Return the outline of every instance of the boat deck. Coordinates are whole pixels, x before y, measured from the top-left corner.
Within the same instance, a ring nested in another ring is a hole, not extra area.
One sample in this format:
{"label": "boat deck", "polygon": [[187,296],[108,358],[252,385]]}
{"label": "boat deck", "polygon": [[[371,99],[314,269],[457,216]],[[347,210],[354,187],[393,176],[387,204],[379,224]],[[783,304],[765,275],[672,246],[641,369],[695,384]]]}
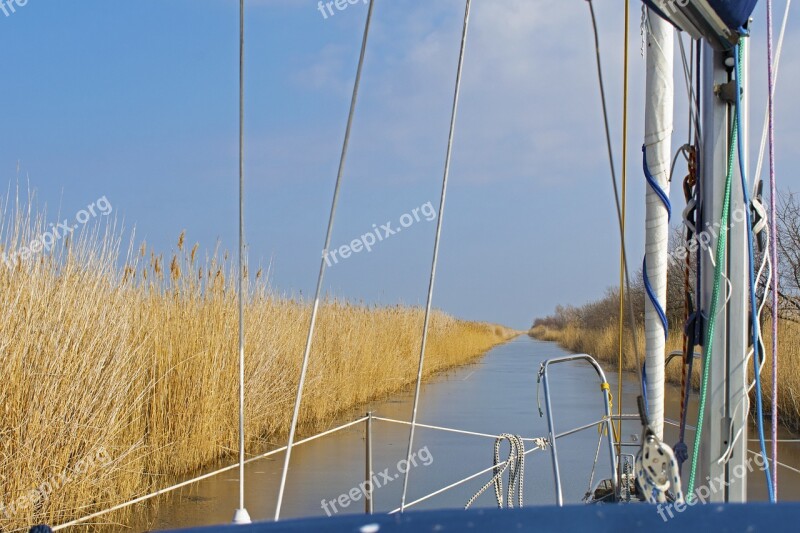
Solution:
{"label": "boat deck", "polygon": [[692,507],[684,506],[680,512],[671,504],[662,506],[640,505],[588,505],[561,507],[532,507],[519,510],[490,510],[410,512],[402,515],[354,515],[331,518],[308,519],[261,523],[244,526],[236,525],[199,528],[183,530],[188,533],[267,533],[308,531],[338,533],[342,532],[363,533],[495,531],[534,531],[538,533],[571,531],[614,532],[636,530],[652,532],[679,530],[683,533],[700,532],[767,532],[796,531],[800,520],[800,503],[775,504],[757,503],[735,505],[699,504]]}

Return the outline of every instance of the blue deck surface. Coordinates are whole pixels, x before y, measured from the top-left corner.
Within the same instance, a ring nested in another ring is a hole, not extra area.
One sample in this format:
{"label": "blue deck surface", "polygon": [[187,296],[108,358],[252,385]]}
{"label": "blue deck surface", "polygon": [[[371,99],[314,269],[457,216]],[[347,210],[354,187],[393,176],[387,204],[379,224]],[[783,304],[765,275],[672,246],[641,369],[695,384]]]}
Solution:
{"label": "blue deck surface", "polygon": [[800,503],[789,503],[774,505],[762,503],[739,505],[697,505],[683,509],[680,513],[673,507],[668,508],[673,515],[671,519],[668,509],[644,504],[624,505],[585,505],[560,508],[552,507],[533,507],[520,510],[490,510],[411,512],[401,515],[347,516],[332,518],[293,520],[255,524],[246,526],[219,526],[181,530],[188,533],[226,533],[235,531],[240,533],[311,532],[387,533],[392,532],[520,531],[553,532],[622,532],[630,530],[639,530],[651,532],[707,533],[728,532],[796,532],[800,530]]}

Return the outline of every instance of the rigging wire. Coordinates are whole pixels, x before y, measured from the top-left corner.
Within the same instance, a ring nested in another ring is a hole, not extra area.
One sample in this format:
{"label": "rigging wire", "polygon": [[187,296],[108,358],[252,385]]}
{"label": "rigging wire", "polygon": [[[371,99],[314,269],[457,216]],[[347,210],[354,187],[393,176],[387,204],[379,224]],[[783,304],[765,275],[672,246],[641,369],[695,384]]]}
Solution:
{"label": "rigging wire", "polygon": [[[449,179],[456,122],[468,33],[471,8],[471,0],[466,0],[465,10],[453,101],[442,185],[431,268],[422,333],[417,377],[413,404],[411,425],[409,435],[407,455],[407,461],[411,462],[412,449],[417,421],[419,402],[429,328],[432,303],[437,267],[448,184]],[[404,512],[409,480],[410,468],[404,474],[403,488],[400,511]]]}
{"label": "rigging wire", "polygon": [[[631,293],[630,274],[627,257],[624,224],[614,161],[604,83],[603,79],[598,27],[592,0],[587,0],[590,12],[594,38],[598,78],[600,89],[610,169],[613,190],[620,234],[620,240],[624,266],[625,284],[629,298]],[[629,325],[633,342],[637,368],[641,368],[641,359],[639,351],[633,306],[628,304]],[[642,376],[637,372],[639,376],[640,391],[643,395],[645,391]]]}
{"label": "rigging wire", "polygon": [[[590,502],[594,495],[592,490],[598,462],[603,439],[606,435],[603,430],[603,426],[602,423],[598,429],[598,442],[590,476],[587,487],[587,490],[582,501],[586,502]],[[620,474],[620,480],[619,485],[621,486],[621,479],[622,474]],[[618,444],[618,448],[621,448],[621,444]],[[616,434],[620,436],[620,433]],[[619,442],[622,439],[618,439]]]}
{"label": "rigging wire", "polygon": [[[776,233],[766,254],[771,256],[773,272],[772,287],[772,308],[771,312],[772,322],[772,390],[771,423],[773,468],[772,475],[772,485],[773,496],[776,502],[778,491],[777,476],[778,440],[777,436],[778,414],[778,399],[777,395],[778,383],[778,281],[779,269],[777,251],[777,237]],[[777,233],[776,199],[777,190],[776,185],[774,135],[775,131],[774,122],[774,90],[775,82],[772,65],[773,47],[772,0],[766,0],[767,16],[767,59],[768,81],[769,162],[770,170],[770,205],[769,226]],[[792,0],[787,0],[784,25],[781,31],[778,53],[779,58],[789,7]],[[777,75],[777,57],[774,75]]]}
{"label": "rigging wire", "polygon": [[[703,48],[698,40],[695,45],[695,55],[692,59],[694,70],[693,86],[697,88],[694,93],[693,103],[698,119],[695,130],[694,147],[696,158],[703,152],[703,137],[699,117],[702,111],[703,71],[702,65],[703,57]],[[695,256],[695,286],[694,290],[695,302],[695,318],[693,326],[692,338],[695,345],[702,345],[704,321],[701,305],[704,288],[703,254],[698,252]],[[702,223],[702,219],[705,201],[702,182],[702,173],[698,162],[697,177],[697,184],[693,193],[693,199],[695,212],[694,221],[695,225]],[[685,432],[688,427],[687,420],[689,412],[689,401],[693,387],[688,386],[684,398],[686,406],[681,418],[680,432],[685,438]],[[693,357],[689,363],[687,374],[690,386],[694,362]],[[711,249],[706,249],[713,265],[715,265]],[[686,450],[687,460],[689,455],[687,445]],[[694,347],[689,351],[694,353]],[[700,369],[702,377],[702,365]],[[692,453],[697,452],[693,448]]]}
{"label": "rigging wire", "polygon": [[[771,67],[772,73],[770,77],[771,82],[769,95],[774,99],[780,63],[785,35],[787,27],[791,4],[791,0],[787,0],[782,23],[776,47],[774,53],[774,57],[768,66],[768,71]],[[763,165],[769,137],[770,117],[771,116],[769,98],[765,112],[765,117],[755,174],[756,180],[754,183],[753,194],[757,193],[756,187],[762,174]]]}
{"label": "rigging wire", "polygon": [[[690,115],[689,128],[689,137],[691,140],[692,134],[692,127],[694,127],[696,135],[696,140],[700,143],[700,136],[701,128],[698,104],[698,96],[695,87],[693,75],[693,67],[687,59],[682,33],[678,32],[677,34],[683,68],[683,72],[689,100],[689,111]],[[695,42],[692,40],[692,46],[689,57],[694,57],[694,48]]]}
{"label": "rigging wire", "polygon": [[[624,10],[624,55],[623,78],[622,159],[622,174],[621,223],[621,231],[624,235],[626,230],[627,184],[628,121],[629,85],[629,43],[630,21],[630,0],[623,0],[625,5]],[[617,412],[621,417],[623,398],[623,364],[625,291],[624,287],[625,267],[625,255],[620,247],[619,297],[619,328],[618,381],[618,395]],[[621,418],[617,423],[617,434],[621,435],[622,423]],[[621,443],[618,447],[618,454],[621,450]]]}
{"label": "rigging wire", "polygon": [[[500,435],[483,433],[440,426],[418,423],[415,425],[419,428],[423,428],[465,435],[495,439],[501,438]],[[375,415],[371,418],[376,421],[381,421],[401,425],[411,425],[411,422],[407,421],[388,418]],[[542,438],[529,437],[520,439],[524,442],[531,442],[538,443],[542,441]]]}
{"label": "rigging wire", "polygon": [[[693,64],[687,65],[686,55],[683,46],[683,39],[682,34],[678,33],[678,37],[681,50],[681,57],[685,68],[688,68],[688,76],[686,79],[690,87],[689,96],[689,109],[690,109],[688,125],[688,138],[690,144],[693,137],[694,119],[694,103],[693,92],[694,88],[692,83],[693,81]],[[689,58],[694,58],[695,41],[691,39],[690,44]]]}
{"label": "rigging wire", "polygon": [[[687,161],[689,173],[684,181],[684,194],[687,206],[683,214],[686,236],[687,248],[696,231],[696,221],[692,221],[692,213],[696,219],[698,212],[698,196],[699,188],[697,168],[697,155],[700,151],[700,125],[698,92],[695,87],[695,55],[699,61],[700,49],[692,39],[688,59],[683,40],[683,34],[678,32],[678,40],[683,68],[683,73],[687,91],[689,109],[688,142],[679,149],[673,161],[670,176],[671,182],[679,155],[683,154]],[[681,392],[679,438],[674,448],[679,473],[682,473],[682,466],[689,456],[688,447],[685,441],[685,435],[694,363],[693,353],[697,337],[696,331],[690,336],[687,330],[683,327],[683,350],[684,358],[681,375]],[[692,255],[690,251],[686,256],[684,270],[684,316],[686,325],[692,319],[691,292],[691,267]],[[697,75],[700,70],[698,64]]]}
{"label": "rigging wire", "polygon": [[374,0],[370,0],[361,47],[342,149],[329,218],[314,300],[303,358],[286,453],[281,478],[275,514],[275,521],[279,521],[286,483],[299,415],[303,392],[313,341],[315,328],[319,310],[325,270],[327,253],[331,243],[335,217],[347,156],[366,52],[373,14],[374,6]]}
{"label": "rigging wire", "polygon": [[[696,229],[691,222],[691,211],[698,212],[692,206],[698,185],[697,174],[697,163],[695,147],[688,144],[679,149],[679,153],[688,151],[688,174],[684,181],[684,194],[687,207],[684,213],[685,237],[687,245],[684,269],[684,323],[688,324],[692,316],[693,310],[691,298],[691,269],[692,253],[687,251]],[[683,328],[682,334],[683,362],[681,370],[681,390],[679,439],[673,449],[678,463],[678,472],[682,474],[682,466],[688,457],[688,447],[685,441],[686,420],[691,387],[691,383],[694,361],[694,350],[696,339],[692,334],[691,342],[687,328]],[[691,132],[688,140],[691,144]],[[693,58],[694,52],[693,46],[692,53]]]}
{"label": "rigging wire", "polygon": [[245,350],[244,309],[244,279],[246,266],[245,259],[244,212],[244,50],[245,43],[244,36],[244,0],[240,0],[239,11],[239,22],[240,26],[239,39],[239,219],[238,223],[239,227],[238,275],[237,279],[238,301],[239,355],[239,462],[239,505],[234,518],[235,523],[250,523],[250,518],[244,505],[245,443],[245,409],[244,404],[245,386],[244,382]]}

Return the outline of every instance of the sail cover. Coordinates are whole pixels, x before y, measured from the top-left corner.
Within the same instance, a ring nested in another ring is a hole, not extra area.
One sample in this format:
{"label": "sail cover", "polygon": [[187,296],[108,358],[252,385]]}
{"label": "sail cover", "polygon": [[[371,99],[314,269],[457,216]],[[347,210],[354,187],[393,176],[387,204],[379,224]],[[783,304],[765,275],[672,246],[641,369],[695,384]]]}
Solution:
{"label": "sail cover", "polygon": [[647,20],[646,95],[644,153],[644,170],[647,183],[646,204],[645,260],[643,266],[643,279],[648,296],[645,300],[646,379],[647,413],[651,428],[659,438],[663,438],[664,408],[664,375],[666,342],[668,331],[668,322],[665,314],[667,297],[668,253],[670,228],[669,224],[671,208],[669,204],[671,148],[671,138],[673,130],[674,90],[673,76],[674,52],[674,30],[668,22],[651,12]]}
{"label": "sail cover", "polygon": [[704,38],[714,47],[721,50],[731,49],[738,41],[740,29],[746,25],[756,5],[759,0],[642,0],[648,6],[680,29],[690,34],[697,39]]}

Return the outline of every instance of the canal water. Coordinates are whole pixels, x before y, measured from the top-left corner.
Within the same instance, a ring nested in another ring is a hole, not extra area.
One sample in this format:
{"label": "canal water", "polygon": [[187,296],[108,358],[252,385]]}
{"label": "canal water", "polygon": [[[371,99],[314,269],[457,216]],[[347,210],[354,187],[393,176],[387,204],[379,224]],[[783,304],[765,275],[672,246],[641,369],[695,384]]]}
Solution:
{"label": "canal water", "polygon": [[[557,345],[523,336],[497,347],[476,362],[439,375],[427,382],[422,389],[419,411],[419,423],[489,434],[511,433],[529,437],[544,437],[547,433],[546,418],[540,417],[537,402],[537,375],[541,361],[568,354]],[[360,424],[294,449],[282,514],[286,518],[364,512],[364,499],[347,495],[365,480],[365,424]],[[416,453],[416,466],[410,466],[409,503],[492,465],[494,439],[418,427],[413,449]],[[133,523],[125,524],[132,532],[226,523],[231,520],[238,503],[238,469],[203,481],[134,511]],[[602,399],[597,374],[585,363],[575,362],[550,367],[550,385],[558,433],[601,419]],[[374,491],[375,512],[387,512],[399,508],[403,483],[401,460],[405,459],[409,426],[377,420],[373,421],[373,470],[381,486]],[[593,428],[558,440],[564,503],[579,503],[588,489],[600,434]],[[246,466],[246,506],[253,520],[271,520],[274,514],[283,459],[282,453]],[[524,487],[525,505],[554,504],[554,481],[550,451],[534,451],[526,456]],[[407,391],[348,414],[332,426],[359,418],[368,410],[381,417],[409,421],[414,392]],[[412,509],[462,508],[474,493],[492,478],[488,473],[416,505]],[[780,468],[780,497],[785,500],[800,500],[800,473]],[[623,386],[623,412],[634,413],[639,386],[634,374],[626,374]],[[779,460],[796,468],[800,466],[800,443],[781,444]],[[748,479],[751,500],[766,499],[764,476],[757,471]],[[593,481],[610,476],[607,448],[602,445]],[[475,502],[474,507],[496,507],[494,491],[492,487]],[[667,394],[673,398],[667,409],[667,416],[678,418],[679,394],[676,388]],[[632,423],[623,429],[624,440],[638,439],[638,424]],[[606,376],[616,397],[616,374],[609,369]],[[667,442],[676,443],[676,430],[667,430]],[[500,453],[508,455],[506,444]]]}

